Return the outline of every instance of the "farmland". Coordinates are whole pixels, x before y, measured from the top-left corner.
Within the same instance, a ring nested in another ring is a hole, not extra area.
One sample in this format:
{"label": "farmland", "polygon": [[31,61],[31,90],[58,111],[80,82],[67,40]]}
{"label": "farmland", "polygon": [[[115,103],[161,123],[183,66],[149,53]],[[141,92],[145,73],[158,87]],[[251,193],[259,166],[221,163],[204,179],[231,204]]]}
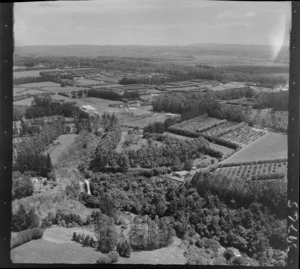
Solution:
{"label": "farmland", "polygon": [[270,160],[280,158],[287,158],[287,135],[277,133],[269,132],[258,140],[247,146],[236,153],[229,158],[224,161],[224,163],[231,162],[241,162],[259,160]]}
{"label": "farmland", "polygon": [[197,117],[190,120],[185,121],[181,123],[173,125],[171,129],[188,130],[195,132],[202,132],[220,124],[221,124],[227,121],[225,120],[220,120],[218,119],[205,116],[199,116],[201,117]]}
{"label": "farmland", "polygon": [[257,176],[266,175],[270,176],[272,180],[277,178],[276,174],[273,179],[271,175],[279,173],[284,174],[284,178],[280,178],[279,180],[287,180],[287,159],[281,159],[283,160],[265,161],[261,162],[260,164],[256,164],[255,161],[250,164],[246,162],[238,162],[229,166],[231,164],[227,164],[224,168],[222,165],[213,172],[215,173],[219,173],[226,176],[232,180],[236,179],[255,180]]}
{"label": "farmland", "polygon": [[242,126],[226,134],[220,136],[220,138],[222,138],[229,141],[237,143],[243,146],[245,146],[251,143],[265,135],[266,133],[265,131],[254,128],[247,126]]}
{"label": "farmland", "polygon": [[[23,104],[29,107],[15,107],[14,146],[13,201],[14,231],[29,229],[17,219],[26,215],[32,223],[46,229],[43,238],[31,241],[11,251],[13,262],[28,263],[81,263],[94,264],[108,248],[117,249],[117,240],[122,240],[133,249],[130,258],[120,257],[118,264],[214,264],[213,259],[205,259],[209,255],[220,258],[221,264],[232,265],[234,257],[228,261],[222,253],[229,247],[241,253],[244,262],[249,258],[261,264],[260,237],[268,252],[270,264],[285,264],[283,238],[279,248],[274,242],[286,225],[283,219],[284,213],[285,185],[287,181],[287,135],[275,132],[287,123],[287,112],[279,109],[286,109],[286,95],[278,102],[278,96],[268,95],[266,91],[278,93],[277,87],[282,87],[281,79],[244,74],[232,73],[211,66],[202,66],[202,60],[209,58],[187,55],[183,58],[174,56],[174,52],[170,51],[168,60],[98,57],[94,59],[72,58],[72,66],[92,66],[90,68],[39,70],[44,72],[39,79],[33,79],[34,72],[20,75],[14,86],[14,104]],[[85,246],[88,241],[82,238],[77,243],[71,240],[74,231],[91,235],[98,241],[93,247]],[[231,57],[216,55],[211,64],[227,64]],[[56,63],[56,58],[49,57],[48,61]],[[67,67],[68,58],[62,60]],[[263,109],[253,109],[252,104]]]}

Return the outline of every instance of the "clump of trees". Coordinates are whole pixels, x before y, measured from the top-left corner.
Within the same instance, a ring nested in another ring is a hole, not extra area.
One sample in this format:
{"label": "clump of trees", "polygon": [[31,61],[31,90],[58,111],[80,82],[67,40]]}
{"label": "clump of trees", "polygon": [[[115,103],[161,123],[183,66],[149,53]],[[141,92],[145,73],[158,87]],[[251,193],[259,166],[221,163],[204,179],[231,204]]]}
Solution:
{"label": "clump of trees", "polygon": [[165,133],[163,132],[167,131],[168,127],[177,123],[180,121],[180,117],[176,117],[167,119],[163,122],[156,122],[150,123],[146,126],[144,127],[143,132],[144,133]]}
{"label": "clump of trees", "polygon": [[19,172],[13,172],[12,175],[12,200],[19,199],[30,196],[33,194],[34,189],[33,184],[31,180],[30,175],[23,175]]}
{"label": "clump of trees", "polygon": [[237,178],[233,180],[226,177],[226,176],[219,174],[214,174],[207,172],[197,172],[191,181],[191,185],[197,189],[200,195],[204,195],[207,191],[217,195],[229,203],[233,200],[242,206],[246,206],[253,202],[258,202],[268,206],[268,208],[281,217],[286,216],[287,194],[287,183],[276,180],[257,180],[247,181]]}
{"label": "clump of trees", "polygon": [[288,111],[288,107],[289,91],[278,91],[280,92],[275,92],[267,93],[263,92],[258,94],[257,93],[256,100],[258,103],[253,107],[258,109],[267,108],[272,108],[277,111]]}
{"label": "clump of trees", "polygon": [[26,108],[25,116],[29,119],[47,117],[45,116],[61,115],[65,117],[70,117],[88,119],[90,115],[86,112],[80,109],[76,104],[70,103],[63,103],[57,102],[52,100],[51,96],[47,94],[43,94],[45,95],[35,95],[32,106]]}
{"label": "clump of trees", "polygon": [[32,240],[34,240],[42,238],[44,231],[43,229],[37,228],[31,228],[33,229],[28,229],[20,232],[11,239],[10,246],[11,244],[11,249],[15,248],[19,246]]}
{"label": "clump of trees", "polygon": [[129,234],[129,238],[131,247],[135,250],[151,250],[160,248],[168,246],[172,241],[173,236],[175,235],[175,231],[168,225],[168,220],[165,218],[159,219],[158,217],[153,220],[148,216],[146,215],[144,216],[137,216],[134,221],[134,225],[132,226]]}
{"label": "clump of trees", "polygon": [[73,241],[80,243],[85,247],[90,247],[95,248],[97,245],[97,243],[92,236],[88,235],[80,234],[76,234],[76,232],[74,232],[72,238]]}
{"label": "clump of trees", "polygon": [[88,225],[89,223],[89,219],[88,219],[85,221],[84,222],[80,216],[81,215],[73,214],[74,213],[66,214],[64,213],[60,210],[58,210],[55,215],[51,213],[49,213],[47,217],[45,217],[42,221],[41,227],[44,228],[48,228],[52,226],[53,225],[58,225],[64,227],[72,228],[72,227]]}
{"label": "clump of trees", "polygon": [[239,106],[232,106],[219,103],[218,99],[216,96],[215,92],[209,92],[205,93],[176,93],[161,95],[153,99],[152,103],[153,111],[160,112],[166,112],[177,113],[181,114],[181,119],[182,121],[190,119],[206,114],[210,117],[213,117],[221,119],[225,119],[230,121],[241,122],[249,122],[250,110]]}
{"label": "clump of trees", "polygon": [[[126,172],[130,168],[146,168],[169,167],[175,167],[175,169],[180,169],[186,161],[192,158],[197,158],[204,154],[208,154],[218,158],[222,158],[222,153],[210,148],[208,143],[204,138],[200,137],[190,141],[185,141],[156,134],[152,134],[147,137],[149,142],[147,147],[136,150],[129,149],[125,150],[121,153],[118,153],[112,149],[102,146],[97,148],[97,150],[90,164],[90,169],[94,171],[114,171],[116,172],[121,171]],[[163,142],[162,146],[158,147],[153,144],[154,139]]]}
{"label": "clump of trees", "polygon": [[14,85],[18,85],[22,84],[31,83],[43,82],[50,81],[49,79],[43,76],[40,76],[36,77],[28,77],[14,78],[13,83]]}
{"label": "clump of trees", "polygon": [[31,228],[35,228],[39,227],[39,219],[35,212],[34,208],[31,209],[27,212],[24,206],[21,204],[18,210],[15,214],[12,215],[11,225],[11,229],[13,232],[17,232],[25,230]]}

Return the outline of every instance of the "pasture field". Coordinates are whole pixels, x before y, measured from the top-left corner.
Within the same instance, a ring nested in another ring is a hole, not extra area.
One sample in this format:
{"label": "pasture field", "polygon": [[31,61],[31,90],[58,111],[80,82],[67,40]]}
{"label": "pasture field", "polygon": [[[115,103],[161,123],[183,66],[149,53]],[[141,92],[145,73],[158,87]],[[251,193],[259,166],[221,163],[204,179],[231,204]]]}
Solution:
{"label": "pasture field", "polygon": [[187,130],[195,132],[201,132],[206,131],[206,130],[216,126],[225,122],[227,121],[225,120],[221,120],[203,115],[198,117],[197,117],[190,120],[187,120],[177,124],[171,126],[172,129],[176,129]]}
{"label": "pasture field", "polygon": [[38,87],[39,88],[44,87],[48,88],[49,87],[61,86],[59,85],[61,84],[49,81],[44,81],[46,82],[35,82],[31,83],[19,84],[18,87],[30,88],[34,88]]}
{"label": "pasture field", "polygon": [[215,173],[219,173],[226,176],[231,179],[235,179],[239,178],[247,180],[251,180],[254,177],[260,175],[267,175],[277,173],[281,173],[285,174],[285,176],[284,180],[287,180],[287,162],[286,160],[282,161],[269,161],[265,163],[258,164],[254,164],[240,163],[241,164],[237,166],[223,167],[218,168],[213,172]]}
{"label": "pasture field", "polygon": [[17,87],[19,88],[14,88],[14,96],[17,96],[25,94],[31,94],[35,95],[36,94],[40,94],[45,93],[45,91],[41,89],[35,88],[25,88]]}
{"label": "pasture field", "polygon": [[280,158],[287,158],[287,135],[278,133],[269,132],[266,134],[262,138],[243,148],[221,163],[245,162],[247,161],[266,160],[272,160]]}
{"label": "pasture field", "polygon": [[32,97],[28,98],[22,100],[14,101],[13,103],[14,105],[18,105],[31,106],[31,102],[32,102],[34,98]]}
{"label": "pasture field", "polygon": [[51,154],[50,155],[51,160],[54,165],[58,162],[57,161],[61,155],[74,141],[77,136],[76,134],[66,134],[58,137],[49,147],[46,152],[47,153]]}
{"label": "pasture field", "polygon": [[[71,240],[74,232],[81,234],[88,234],[91,236],[95,237],[94,233],[82,228],[65,228],[56,226],[52,226],[51,228],[46,229],[42,238],[37,240],[33,240],[18,247],[11,250],[11,259],[13,263],[28,263],[57,264],[61,263],[68,264],[95,264],[96,262],[103,254],[90,247],[84,247],[80,244]],[[186,264],[186,259],[184,255],[185,248],[180,239],[175,237],[172,245],[160,249],[149,251],[141,251],[133,252],[130,258],[120,258],[116,264]]]}
{"label": "pasture field", "polygon": [[85,86],[96,85],[101,84],[99,85],[103,84],[97,80],[90,79],[84,78],[76,78],[75,81],[76,85],[81,86]]}
{"label": "pasture field", "polygon": [[241,126],[230,132],[220,136],[220,138],[236,143],[237,143],[242,146],[247,146],[247,145],[252,143],[256,140],[259,139],[266,134],[266,132],[262,130],[254,128],[247,126]]}
{"label": "pasture field", "polygon": [[152,113],[148,111],[143,110],[139,110],[138,109],[137,114],[130,115],[129,113],[128,117],[124,118],[123,119],[120,114],[120,118],[120,122],[122,126],[126,127],[130,127],[135,128],[133,127],[143,128],[147,126],[149,124],[155,122],[163,122],[165,121],[167,117],[166,117],[165,113]]}
{"label": "pasture field", "polygon": [[69,228],[55,227],[55,226],[45,230],[44,234],[42,238],[37,240],[33,240],[27,243],[16,248],[11,251],[11,258],[13,263],[47,263],[51,264],[55,263],[59,263],[76,264],[85,263],[89,264],[96,263],[97,259],[101,256],[101,253],[96,251],[90,247],[82,247],[82,245],[78,243],[71,241],[73,232],[79,233],[92,234],[81,228]]}

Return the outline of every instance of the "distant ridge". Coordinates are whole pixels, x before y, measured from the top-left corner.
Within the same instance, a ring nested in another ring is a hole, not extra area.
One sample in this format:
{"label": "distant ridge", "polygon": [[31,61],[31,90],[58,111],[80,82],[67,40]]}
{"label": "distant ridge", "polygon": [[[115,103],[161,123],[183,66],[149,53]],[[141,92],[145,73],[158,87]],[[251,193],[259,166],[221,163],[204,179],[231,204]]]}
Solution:
{"label": "distant ridge", "polygon": [[[210,59],[214,59],[214,64],[226,58],[229,63],[233,59],[235,64],[242,61],[243,63],[264,61],[272,61],[271,48],[267,45],[255,45],[233,44],[193,44],[182,46],[157,46],[135,45],[97,45],[76,44],[72,45],[48,45],[26,46],[15,46],[15,56],[40,57],[54,57],[52,56],[65,57],[123,57],[144,58],[175,61],[192,61],[210,63]],[[283,46],[277,60],[285,64],[288,63],[289,55],[289,47]]]}

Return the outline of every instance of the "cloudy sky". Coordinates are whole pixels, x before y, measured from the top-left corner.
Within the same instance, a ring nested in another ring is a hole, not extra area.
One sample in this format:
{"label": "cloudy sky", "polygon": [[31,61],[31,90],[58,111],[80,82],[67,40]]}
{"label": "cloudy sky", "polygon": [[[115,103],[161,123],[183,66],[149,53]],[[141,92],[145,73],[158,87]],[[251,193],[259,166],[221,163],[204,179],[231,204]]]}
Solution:
{"label": "cloudy sky", "polygon": [[291,2],[238,2],[194,0],[96,0],[92,1],[65,1],[53,2],[49,1],[41,2],[15,3],[14,11],[15,21],[14,28],[15,42],[16,46],[29,45],[57,45],[80,44],[111,45],[179,45],[203,43],[251,44],[288,45],[289,39],[291,12]]}

